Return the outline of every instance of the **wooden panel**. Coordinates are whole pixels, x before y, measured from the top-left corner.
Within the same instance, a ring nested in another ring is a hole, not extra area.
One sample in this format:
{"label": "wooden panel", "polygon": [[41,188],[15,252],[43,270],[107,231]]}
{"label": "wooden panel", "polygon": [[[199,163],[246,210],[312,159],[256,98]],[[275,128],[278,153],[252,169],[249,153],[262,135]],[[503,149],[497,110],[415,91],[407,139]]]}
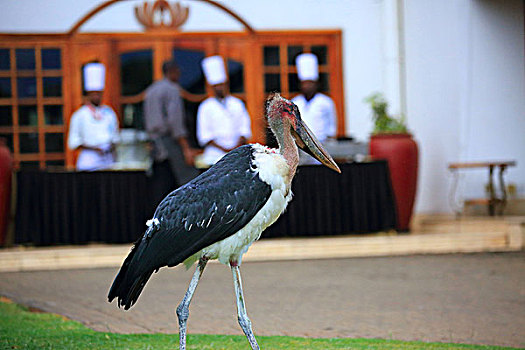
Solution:
{"label": "wooden panel", "polygon": [[[47,77],[62,76],[62,70],[43,70],[40,75]],[[18,70],[17,72],[17,76],[20,77],[34,77],[35,75],[35,71],[31,70],[30,71],[24,70]],[[11,77],[11,72],[9,71],[0,71],[0,77]]]}
{"label": "wooden panel", "polygon": [[289,94],[288,85],[288,64],[287,47],[288,47],[287,43],[281,42],[279,46],[280,48],[280,80],[281,92],[285,98],[292,98]]}
{"label": "wooden panel", "polygon": [[62,153],[47,153],[46,156],[46,160],[64,160],[64,154]]}
{"label": "wooden panel", "polygon": [[40,166],[42,169],[45,165],[45,135],[41,127],[44,125],[43,94],[42,70],[41,53],[40,47],[39,45],[35,47],[35,55],[36,63],[35,69],[37,84],[37,106],[38,124],[39,156],[39,160]]}
{"label": "wooden panel", "polygon": [[50,46],[60,43],[65,43],[70,40],[76,43],[85,43],[96,42],[109,39],[117,39],[120,41],[140,41],[177,40],[182,39],[191,40],[195,39],[244,38],[254,37],[259,41],[270,41],[276,38],[283,38],[287,40],[293,40],[306,43],[314,41],[321,42],[333,35],[337,35],[341,34],[341,30],[337,29],[327,30],[263,30],[253,34],[242,32],[156,32],[139,32],[117,33],[113,32],[83,33],[78,33],[72,37],[62,34],[14,34],[0,33],[0,40],[7,45],[15,44],[20,45],[32,45],[39,44],[45,46]]}
{"label": "wooden panel", "polygon": [[73,108],[72,104],[73,94],[70,93],[71,87],[73,86],[72,67],[73,55],[71,42],[68,42],[66,45],[62,46],[62,68],[64,75],[62,80],[63,100],[63,110],[64,136],[65,162],[66,168],[72,168],[73,160],[72,154],[67,149],[67,142],[69,126],[69,117]]}
{"label": "wooden panel", "polygon": [[18,126],[18,132],[25,133],[38,133],[39,131],[39,126]]}
{"label": "wooden panel", "polygon": [[[64,104],[67,96],[69,96],[70,95],[66,93],[67,91],[67,87],[70,85],[63,82],[62,86],[63,97],[42,97],[42,103],[43,103],[47,105],[60,105]],[[63,81],[65,80],[63,76],[62,78]]]}
{"label": "wooden panel", "polygon": [[[27,153],[25,154],[20,154],[19,159],[21,161],[39,161],[40,163],[41,157],[40,153]],[[47,153],[46,156],[46,160],[63,160],[64,158],[64,154],[62,153]]]}
{"label": "wooden panel", "polygon": [[61,70],[43,70],[41,73],[42,76],[47,77],[58,77],[63,76],[63,71]]}
{"label": "wooden panel", "polygon": [[40,129],[45,133],[55,133],[64,132],[67,130],[65,126],[63,125],[45,125]]}
{"label": "wooden panel", "polygon": [[335,102],[337,114],[337,137],[344,136],[346,128],[345,123],[346,119],[345,114],[344,81],[343,67],[344,62],[342,54],[342,47],[341,34],[339,31],[332,39],[332,55],[330,55],[330,66],[332,67],[331,80],[331,94]]}
{"label": "wooden panel", "polygon": [[115,40],[115,49],[116,49],[118,53],[122,53],[130,51],[144,50],[149,49],[153,50],[155,42],[151,41],[143,40],[131,41],[133,42],[127,41],[121,41]]}
{"label": "wooden panel", "polygon": [[159,80],[163,78],[162,66],[163,62],[165,59],[165,54],[162,49],[163,47],[162,43],[159,42],[155,42],[154,46],[153,57],[153,80],[155,81]]}
{"label": "wooden panel", "polygon": [[19,98],[21,99],[16,98],[15,100],[17,101],[19,105],[36,105],[38,100],[36,99],[38,98]]}
{"label": "wooden panel", "polygon": [[[106,86],[105,86],[103,102],[113,108],[116,112],[120,110],[120,105],[119,101],[121,93],[120,92],[120,67],[119,56],[117,53],[115,41],[111,40],[106,42],[104,55],[106,55],[104,62],[106,66]],[[117,112],[117,118],[121,123],[121,117]]]}
{"label": "wooden panel", "polygon": [[18,159],[20,161],[38,161],[40,160],[40,156],[39,153],[28,153],[24,154],[19,154]]}
{"label": "wooden panel", "polygon": [[[0,106],[13,105],[15,100],[12,98],[0,98]],[[13,83],[11,81],[11,88]]]}
{"label": "wooden panel", "polygon": [[14,103],[12,107],[13,125],[13,147],[14,167],[17,168],[19,167],[19,157],[20,153],[19,140],[19,127],[18,116],[19,110],[17,102],[18,96],[17,86],[16,71],[16,63],[15,49],[11,47],[10,52],[10,59],[11,63],[10,65],[11,81],[12,99]]}
{"label": "wooden panel", "polygon": [[245,78],[245,84],[247,95],[246,101],[247,103],[247,108],[251,118],[252,138],[252,142],[255,142],[263,144],[265,143],[265,130],[266,124],[264,118],[264,97],[263,76],[261,73],[260,65],[262,61],[262,54],[259,46],[256,40],[251,40],[248,45],[249,45],[250,58],[246,63]]}

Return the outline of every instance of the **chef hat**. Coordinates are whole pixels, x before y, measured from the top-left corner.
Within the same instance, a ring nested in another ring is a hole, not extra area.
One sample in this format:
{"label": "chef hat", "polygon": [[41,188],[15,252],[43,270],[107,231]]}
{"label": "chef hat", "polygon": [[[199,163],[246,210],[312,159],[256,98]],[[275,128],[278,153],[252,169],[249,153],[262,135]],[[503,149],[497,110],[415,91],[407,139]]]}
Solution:
{"label": "chef hat", "polygon": [[84,66],[84,90],[88,92],[91,91],[103,91],[105,86],[105,66],[100,63],[89,63]]}
{"label": "chef hat", "polygon": [[308,80],[317,81],[319,76],[318,73],[318,59],[314,54],[310,53],[304,53],[296,56],[296,63],[298,74],[299,80],[302,81]]}
{"label": "chef hat", "polygon": [[215,56],[207,57],[202,60],[202,67],[207,81],[210,85],[214,85],[223,83],[227,81],[227,77],[223,58],[217,55]]}

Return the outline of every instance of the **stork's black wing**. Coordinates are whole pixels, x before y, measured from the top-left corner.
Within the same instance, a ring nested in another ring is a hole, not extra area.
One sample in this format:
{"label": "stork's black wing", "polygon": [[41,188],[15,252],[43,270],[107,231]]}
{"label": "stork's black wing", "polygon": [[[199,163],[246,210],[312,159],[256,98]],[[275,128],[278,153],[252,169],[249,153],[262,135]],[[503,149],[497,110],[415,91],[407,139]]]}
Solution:
{"label": "stork's black wing", "polygon": [[157,207],[152,224],[146,231],[142,238],[137,241],[125,261],[114,281],[108,296],[110,302],[117,296],[119,305],[127,309],[134,304],[152,273],[164,266],[175,266],[202,249],[235,233],[246,225],[267,201],[271,193],[271,187],[259,179],[258,173],[252,170],[254,157],[252,146],[246,145],[231,151],[207,171],[190,182],[169,194]]}

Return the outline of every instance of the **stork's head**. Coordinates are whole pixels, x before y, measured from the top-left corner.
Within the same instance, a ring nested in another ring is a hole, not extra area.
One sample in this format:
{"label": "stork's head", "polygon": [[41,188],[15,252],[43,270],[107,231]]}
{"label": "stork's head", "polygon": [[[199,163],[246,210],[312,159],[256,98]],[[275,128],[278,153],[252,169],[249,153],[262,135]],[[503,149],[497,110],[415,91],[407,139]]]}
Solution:
{"label": "stork's head", "polygon": [[268,98],[266,102],[267,108],[267,115],[269,124],[272,130],[276,133],[276,137],[279,138],[278,133],[289,133],[293,136],[298,147],[319,161],[326,166],[340,173],[341,172],[337,165],[312,132],[302,120],[298,107],[292,102],[275,93]]}

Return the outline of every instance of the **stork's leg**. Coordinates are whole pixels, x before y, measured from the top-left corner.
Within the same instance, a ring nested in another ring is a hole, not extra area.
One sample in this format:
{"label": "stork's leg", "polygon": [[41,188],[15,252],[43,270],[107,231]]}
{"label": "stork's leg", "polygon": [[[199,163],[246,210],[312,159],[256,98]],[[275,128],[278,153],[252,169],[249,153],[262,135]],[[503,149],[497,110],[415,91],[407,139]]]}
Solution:
{"label": "stork's leg", "polygon": [[187,320],[189,316],[189,306],[192,298],[203,272],[208,260],[207,258],[201,258],[198,263],[196,270],[189,285],[188,289],[182,301],[176,310],[179,321],[180,348],[180,350],[186,350],[186,338]]}
{"label": "stork's leg", "polygon": [[232,270],[235,289],[237,306],[238,316],[238,321],[248,340],[253,350],[260,350],[252,330],[251,322],[247,315],[242,287],[242,284],[239,266],[236,262],[230,262],[231,270]]}

